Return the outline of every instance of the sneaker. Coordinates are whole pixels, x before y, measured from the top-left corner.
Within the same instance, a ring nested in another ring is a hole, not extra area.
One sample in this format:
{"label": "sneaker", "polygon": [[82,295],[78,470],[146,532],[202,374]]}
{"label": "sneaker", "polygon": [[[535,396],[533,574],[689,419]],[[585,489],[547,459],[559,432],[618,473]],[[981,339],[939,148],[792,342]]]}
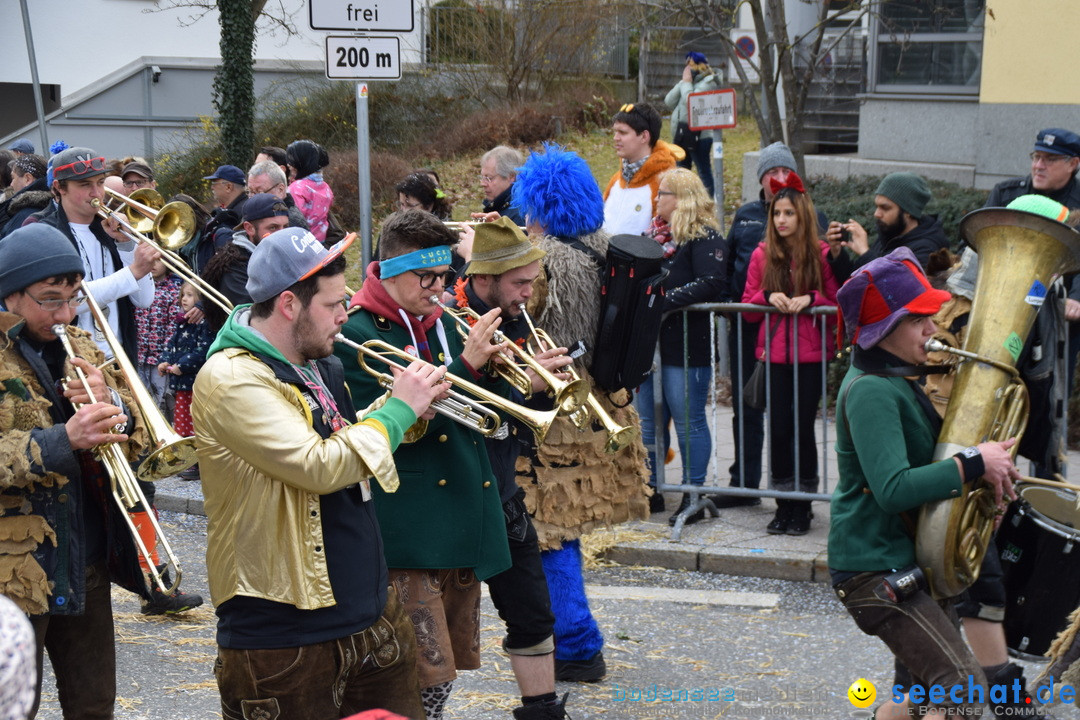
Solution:
{"label": "sneaker", "polygon": [[710,497],[715,506],[719,509],[738,507],[749,507],[760,506],[762,500],[758,497],[739,496],[726,494],[715,494]]}
{"label": "sneaker", "polygon": [[606,666],[602,651],[598,651],[591,659],[582,661],[571,660],[565,661],[555,658],[555,680],[565,682],[598,682],[603,679],[606,674]]}
{"label": "sneaker", "polygon": [[[691,506],[691,496],[688,494],[683,494],[679,507],[672,513],[668,520],[669,526],[674,526],[679,515]],[[687,517],[684,522],[684,526],[691,525],[696,523],[704,519],[705,512],[702,508]]]}
{"label": "sneaker", "polygon": [[[162,592],[155,583],[151,583],[151,600],[143,600],[142,607],[142,615],[171,615],[178,614],[202,605],[204,600],[200,595],[184,593],[177,589],[168,594]],[[163,580],[167,587],[171,584],[168,571],[163,566],[159,566],[159,570],[162,574]]]}
{"label": "sneaker", "polygon": [[200,481],[201,479],[198,463],[182,471],[178,475],[179,478],[186,481]]}
{"label": "sneaker", "polygon": [[514,720],[568,720],[565,711],[565,704],[569,693],[565,693],[561,700],[547,703],[536,703],[517,708],[512,711]]}

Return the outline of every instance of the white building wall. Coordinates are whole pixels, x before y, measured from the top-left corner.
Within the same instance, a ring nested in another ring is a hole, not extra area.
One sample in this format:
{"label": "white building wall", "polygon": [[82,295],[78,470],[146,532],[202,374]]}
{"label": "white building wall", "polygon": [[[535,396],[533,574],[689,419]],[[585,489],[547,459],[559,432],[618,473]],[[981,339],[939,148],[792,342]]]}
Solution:
{"label": "white building wall", "polygon": [[[190,58],[220,58],[218,13],[214,10],[192,23],[192,9],[157,10],[162,3],[155,0],[28,0],[30,22],[32,27],[40,81],[44,84],[58,84],[65,98],[143,56]],[[324,33],[312,31],[308,25],[308,0],[283,0],[286,10],[293,11],[293,22],[300,34],[291,38],[264,21],[256,38],[256,60],[324,61]],[[31,78],[19,0],[0,0],[5,22],[0,23],[0,47],[4,48],[4,62],[0,64],[0,82],[29,83]],[[417,15],[413,33],[402,36],[402,62],[406,64],[419,62],[422,47],[420,9],[429,0],[412,0]],[[408,0],[381,0],[396,3]]]}

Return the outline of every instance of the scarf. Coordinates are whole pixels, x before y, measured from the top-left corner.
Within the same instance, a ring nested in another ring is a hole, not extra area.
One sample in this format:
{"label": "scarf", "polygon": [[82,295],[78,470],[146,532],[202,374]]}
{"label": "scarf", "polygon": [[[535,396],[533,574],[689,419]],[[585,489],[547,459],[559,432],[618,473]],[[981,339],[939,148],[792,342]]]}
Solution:
{"label": "scarf", "polygon": [[359,307],[374,314],[384,317],[408,330],[416,350],[415,356],[433,363],[433,358],[427,338],[427,334],[434,326],[445,356],[445,364],[449,365],[452,359],[442,323],[438,321],[442,314],[442,308],[436,307],[432,313],[418,318],[406,312],[387,292],[381,281],[378,261],[372,261],[367,268],[367,278],[350,303],[350,307]]}
{"label": "scarf", "polygon": [[661,216],[658,215],[653,218],[651,226],[649,230],[649,236],[662,246],[665,259],[669,258],[677,251],[677,245],[672,238],[671,227]]}

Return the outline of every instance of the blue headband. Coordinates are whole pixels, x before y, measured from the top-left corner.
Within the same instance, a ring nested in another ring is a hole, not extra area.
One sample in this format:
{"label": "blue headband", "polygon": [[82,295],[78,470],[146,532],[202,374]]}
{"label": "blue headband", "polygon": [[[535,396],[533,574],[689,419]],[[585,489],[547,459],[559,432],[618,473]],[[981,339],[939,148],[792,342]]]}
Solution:
{"label": "blue headband", "polygon": [[438,246],[430,248],[422,249],[384,260],[380,262],[380,278],[385,279],[399,275],[409,270],[450,264],[452,257],[450,248],[446,246]]}

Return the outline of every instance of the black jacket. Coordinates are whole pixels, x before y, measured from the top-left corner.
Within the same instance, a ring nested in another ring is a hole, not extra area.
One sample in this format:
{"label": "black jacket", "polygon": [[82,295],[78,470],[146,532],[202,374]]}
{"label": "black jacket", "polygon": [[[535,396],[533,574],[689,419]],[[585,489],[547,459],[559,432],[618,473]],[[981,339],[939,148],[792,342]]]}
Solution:
{"label": "black jacket", "polygon": [[[921,266],[925,269],[932,253],[949,245],[942,223],[937,216],[927,215],[920,219],[918,225],[909,232],[884,243],[879,236],[863,255],[853,258],[846,252],[841,252],[837,261],[832,263],[833,270],[841,284],[856,270],[877,258],[882,257],[901,247],[908,247],[917,258]],[[847,258],[848,262],[842,260]]]}
{"label": "black jacket", "polygon": [[0,206],[0,238],[4,237],[20,227],[30,215],[47,208],[53,201],[53,197],[46,184],[44,178],[40,178],[18,192]]}
{"label": "black jacket", "polygon": [[[665,295],[664,311],[673,311],[695,303],[724,301],[730,298],[727,279],[729,259],[728,242],[715,230],[708,228],[703,236],[679,245],[673,255],[663,262],[668,274],[664,281]],[[685,339],[689,366],[699,367],[711,364],[709,313],[695,312],[689,314]],[[661,361],[664,366],[683,366],[684,334],[682,313],[675,313],[665,319],[660,332]]]}
{"label": "black jacket", "polygon": [[524,225],[524,221],[519,210],[515,207],[511,206],[511,196],[513,184],[501,193],[492,201],[484,200],[483,205],[484,212],[497,212],[502,216],[511,219],[515,224]]}

